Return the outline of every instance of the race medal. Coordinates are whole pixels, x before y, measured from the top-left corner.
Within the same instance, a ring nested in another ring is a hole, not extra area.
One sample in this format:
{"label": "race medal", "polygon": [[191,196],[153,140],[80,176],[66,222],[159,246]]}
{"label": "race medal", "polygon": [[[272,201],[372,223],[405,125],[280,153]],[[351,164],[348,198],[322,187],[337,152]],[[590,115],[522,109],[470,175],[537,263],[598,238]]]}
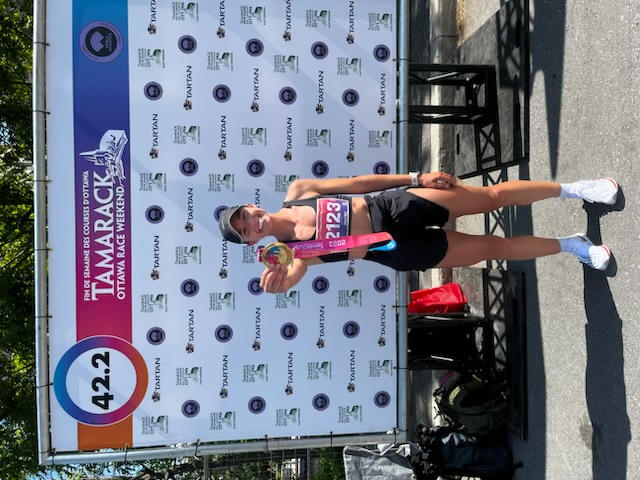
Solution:
{"label": "race medal", "polygon": [[279,242],[274,242],[269,244],[268,244],[259,252],[260,260],[265,266],[278,265],[278,264],[288,266],[293,263],[294,255],[290,247],[283,243]]}

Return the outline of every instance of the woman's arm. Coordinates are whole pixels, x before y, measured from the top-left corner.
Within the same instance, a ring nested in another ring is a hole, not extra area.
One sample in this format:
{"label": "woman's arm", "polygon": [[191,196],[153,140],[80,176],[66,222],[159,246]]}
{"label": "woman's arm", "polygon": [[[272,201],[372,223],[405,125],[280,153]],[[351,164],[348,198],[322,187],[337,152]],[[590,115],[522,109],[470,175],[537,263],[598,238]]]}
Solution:
{"label": "woman's arm", "polygon": [[313,257],[305,259],[294,259],[292,267],[288,267],[281,265],[275,265],[266,267],[261,277],[260,285],[267,293],[280,293],[285,292],[297,284],[302,278],[306,272],[308,265],[324,263],[318,258]]}
{"label": "woman's arm", "polygon": [[[411,186],[411,178],[409,174],[372,174],[347,178],[325,179],[297,179],[290,185],[285,200],[292,200],[316,195],[335,194],[362,194],[404,186]],[[418,182],[420,187],[445,189],[455,185],[455,177],[449,174],[441,172],[420,174]]]}

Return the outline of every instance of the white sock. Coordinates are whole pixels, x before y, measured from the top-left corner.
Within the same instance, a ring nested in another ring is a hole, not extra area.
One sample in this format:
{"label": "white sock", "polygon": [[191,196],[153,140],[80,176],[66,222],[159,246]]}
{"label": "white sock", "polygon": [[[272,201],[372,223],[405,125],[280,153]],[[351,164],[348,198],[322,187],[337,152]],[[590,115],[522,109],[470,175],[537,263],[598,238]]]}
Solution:
{"label": "white sock", "polygon": [[569,253],[573,253],[573,237],[566,237],[564,238],[559,238],[558,241],[560,244],[560,251],[563,252]]}
{"label": "white sock", "polygon": [[560,185],[561,187],[560,198],[581,198],[579,194],[576,191],[575,184],[573,183],[561,183]]}

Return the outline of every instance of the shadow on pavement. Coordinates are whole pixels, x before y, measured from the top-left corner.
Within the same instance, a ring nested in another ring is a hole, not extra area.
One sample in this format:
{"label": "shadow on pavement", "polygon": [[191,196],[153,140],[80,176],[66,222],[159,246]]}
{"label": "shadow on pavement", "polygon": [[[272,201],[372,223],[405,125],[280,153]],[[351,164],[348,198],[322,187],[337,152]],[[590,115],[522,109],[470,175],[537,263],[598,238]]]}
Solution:
{"label": "shadow on pavement", "polygon": [[[547,401],[546,376],[543,352],[542,332],[540,317],[540,307],[537,270],[535,261],[523,261],[519,262],[509,262],[508,268],[524,272],[526,281],[527,348],[528,414],[530,426],[526,442],[514,445],[514,450],[517,454],[517,458],[524,461],[526,472],[525,478],[546,478],[546,466]],[[510,236],[529,235],[534,233],[532,206],[515,207],[515,214],[511,216],[510,229]],[[530,180],[529,162],[522,162],[519,167],[517,178],[521,180]]]}
{"label": "shadow on pavement", "polygon": [[544,93],[546,100],[546,112],[549,148],[550,170],[552,178],[556,178],[558,167],[559,135],[560,129],[562,102],[561,94],[563,82],[566,24],[566,0],[530,0],[533,2],[535,19],[531,19],[530,32],[530,42],[535,45],[535,49],[531,53],[531,92],[536,81],[544,81]]}
{"label": "shadow on pavement", "polygon": [[[586,378],[586,397],[591,429],[586,424],[581,430],[581,438],[592,451],[592,471],[594,480],[625,479],[627,468],[627,448],[631,439],[630,422],[627,411],[622,328],[622,322],[610,290],[607,274],[611,268],[605,274],[584,266],[584,298],[587,321],[585,328],[587,355]],[[587,235],[596,244],[601,244],[602,240],[599,218],[610,211],[619,209],[625,205],[623,196],[613,208],[593,205],[585,205],[588,217],[588,226]]]}

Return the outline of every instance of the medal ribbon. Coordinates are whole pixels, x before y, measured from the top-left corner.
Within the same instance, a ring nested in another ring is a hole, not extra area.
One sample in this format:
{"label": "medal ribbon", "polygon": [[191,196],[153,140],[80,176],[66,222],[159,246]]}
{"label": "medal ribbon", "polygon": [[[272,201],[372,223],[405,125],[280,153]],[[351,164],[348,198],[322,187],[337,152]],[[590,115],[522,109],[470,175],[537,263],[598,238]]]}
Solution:
{"label": "medal ribbon", "polygon": [[378,233],[355,235],[341,237],[333,239],[313,240],[287,243],[287,246],[293,250],[295,258],[308,258],[337,252],[384,242],[392,242],[393,238],[388,232],[379,232]]}

